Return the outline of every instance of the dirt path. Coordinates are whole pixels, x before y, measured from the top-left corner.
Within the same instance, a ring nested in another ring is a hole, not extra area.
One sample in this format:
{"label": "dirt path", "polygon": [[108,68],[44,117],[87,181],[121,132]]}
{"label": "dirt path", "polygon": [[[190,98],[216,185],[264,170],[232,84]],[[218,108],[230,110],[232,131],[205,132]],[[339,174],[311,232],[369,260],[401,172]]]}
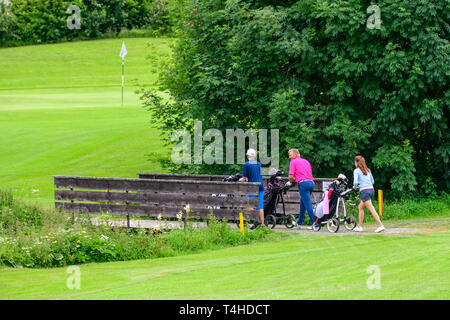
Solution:
{"label": "dirt path", "polygon": [[[382,233],[392,235],[415,234],[421,234],[445,232],[450,232],[450,217],[439,217],[437,218],[412,219],[395,221],[385,221],[384,224],[386,230]],[[315,232],[306,228],[308,227],[303,225],[301,229],[295,228],[289,229],[282,225],[277,225],[274,229],[274,231],[283,232],[292,232],[314,234],[345,235],[353,234],[358,235],[377,234],[373,232],[377,227],[374,222],[370,222],[363,225],[364,231],[360,233],[357,233],[351,230],[347,230],[342,224],[337,233],[330,233],[324,224],[319,232]],[[176,221],[141,220],[130,219],[130,227],[135,228],[158,229],[183,229],[183,223]],[[123,227],[127,226],[126,220],[113,220],[109,222],[114,226]],[[192,224],[196,227],[206,227],[206,222],[196,222]],[[233,228],[237,228],[235,223],[228,224]],[[100,222],[94,220],[96,224]]]}

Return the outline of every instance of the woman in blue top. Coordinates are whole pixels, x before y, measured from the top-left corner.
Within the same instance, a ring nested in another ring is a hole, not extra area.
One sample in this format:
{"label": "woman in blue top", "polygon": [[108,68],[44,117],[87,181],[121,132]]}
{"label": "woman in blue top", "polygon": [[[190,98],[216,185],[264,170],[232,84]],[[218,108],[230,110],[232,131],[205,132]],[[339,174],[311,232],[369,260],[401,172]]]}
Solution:
{"label": "woman in blue top", "polygon": [[354,181],[353,184],[355,188],[359,186],[361,201],[358,207],[359,211],[359,222],[358,226],[354,228],[354,232],[359,232],[363,231],[362,225],[364,217],[364,207],[367,207],[372,214],[374,218],[378,225],[378,228],[374,231],[378,233],[385,230],[385,229],[371,201],[374,196],[374,187],[373,189],[374,180],[370,170],[366,165],[365,160],[362,156],[358,155],[355,159]]}
{"label": "woman in blue top", "polygon": [[[258,198],[259,198],[259,214],[261,222],[261,226],[264,226],[264,210],[263,206],[264,192],[264,188],[262,174],[262,166],[260,162],[256,161],[256,151],[250,148],[247,152],[247,156],[249,161],[244,164],[243,171],[243,178],[240,179],[240,181],[256,182],[260,182]],[[253,197],[252,195],[247,197]]]}

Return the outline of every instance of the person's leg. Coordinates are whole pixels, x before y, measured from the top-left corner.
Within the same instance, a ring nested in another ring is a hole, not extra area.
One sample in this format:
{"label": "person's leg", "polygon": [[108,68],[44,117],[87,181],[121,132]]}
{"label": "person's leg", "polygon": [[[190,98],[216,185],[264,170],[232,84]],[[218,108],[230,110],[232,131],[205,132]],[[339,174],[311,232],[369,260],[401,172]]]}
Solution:
{"label": "person's leg", "polygon": [[259,200],[259,214],[262,227],[263,226],[265,225],[264,220],[264,211],[263,207],[264,197],[264,191],[260,191],[258,196]]}
{"label": "person's leg", "polygon": [[314,189],[314,182],[310,181],[304,183],[307,184],[307,192],[305,192],[306,196],[305,202],[305,206],[309,216],[311,224],[315,223],[314,222],[314,211],[312,206],[311,195]]}
{"label": "person's leg", "polygon": [[298,187],[299,192],[300,196],[300,207],[299,216],[297,221],[297,225],[300,227],[303,221],[306,209],[306,207],[304,206],[301,188],[301,184],[299,184]]}
{"label": "person's leg", "polygon": [[359,220],[358,227],[362,227],[363,222],[364,218],[364,208],[365,206],[363,201],[361,201],[358,206],[359,216]]}
{"label": "person's leg", "polygon": [[261,226],[264,226],[264,211],[265,210],[261,209],[260,208],[259,213],[261,224]]}
{"label": "person's leg", "polygon": [[371,200],[369,200],[364,203],[365,205],[369,210],[377,223],[379,227],[383,226],[383,225],[379,217],[379,216],[374,207]]}

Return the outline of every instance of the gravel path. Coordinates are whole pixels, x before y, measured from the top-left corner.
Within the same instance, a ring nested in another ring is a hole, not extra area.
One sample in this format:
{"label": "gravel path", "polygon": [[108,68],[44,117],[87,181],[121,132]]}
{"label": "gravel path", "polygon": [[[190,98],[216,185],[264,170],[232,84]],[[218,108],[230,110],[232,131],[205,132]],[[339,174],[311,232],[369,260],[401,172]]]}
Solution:
{"label": "gravel path", "polygon": [[[380,234],[398,235],[405,234],[425,233],[446,232],[450,232],[450,217],[445,217],[437,220],[435,219],[421,219],[398,221],[389,221],[385,222],[385,226],[386,230]],[[294,228],[289,229],[282,225],[278,225],[272,230],[279,232],[286,232],[310,234],[346,235],[353,234],[357,236],[360,235],[375,234],[376,224],[372,222],[363,225],[364,231],[359,233],[346,229],[342,224],[337,233],[329,233],[325,225],[317,232],[307,229],[307,226],[302,226],[302,229]],[[141,220],[130,219],[130,227],[134,228],[159,229],[183,229],[183,223],[176,221]],[[110,223],[114,226],[123,227],[127,226],[126,219],[121,220],[112,220]],[[206,227],[206,222],[193,222],[192,224],[196,227]],[[228,223],[233,228],[238,228],[235,223]],[[95,224],[100,222],[93,218]]]}

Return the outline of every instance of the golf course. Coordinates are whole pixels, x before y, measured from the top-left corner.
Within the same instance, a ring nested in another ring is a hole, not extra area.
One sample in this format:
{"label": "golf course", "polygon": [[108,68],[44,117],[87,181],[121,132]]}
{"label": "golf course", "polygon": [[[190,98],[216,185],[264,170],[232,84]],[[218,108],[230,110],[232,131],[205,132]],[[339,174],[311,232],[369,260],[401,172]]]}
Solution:
{"label": "golf course", "polygon": [[[290,233],[280,240],[174,257],[132,261],[80,265],[80,289],[69,290],[66,285],[68,268],[44,269],[0,269],[0,299],[432,299],[448,299],[450,284],[448,272],[450,266],[448,249],[450,225],[448,217],[439,219],[413,220],[406,223],[391,223],[390,228],[396,226],[403,230],[412,229],[407,233],[388,233],[381,235],[357,235],[353,234],[339,235],[300,233]],[[371,266],[379,268],[379,286],[371,287]],[[429,225],[439,225],[433,229]],[[375,228],[374,224],[367,228]]]}
{"label": "golf course", "polygon": [[0,81],[0,132],[2,143],[0,147],[0,186],[7,186],[17,195],[25,199],[34,200],[48,205],[53,202],[52,175],[106,176],[115,177],[134,177],[137,172],[161,172],[160,165],[155,161],[148,161],[146,154],[164,152],[163,148],[149,113],[139,103],[139,96],[133,92],[141,86],[152,86],[157,78],[155,58],[163,58],[170,53],[169,45],[172,40],[163,38],[147,39],[125,39],[128,52],[125,69],[124,107],[121,106],[121,59],[119,55],[122,39],[80,42],[1,49],[0,67],[2,74]]}
{"label": "golf course", "polygon": [[[67,267],[45,268],[15,268],[0,265],[0,299],[450,299],[450,212],[448,205],[436,214],[430,209],[424,218],[385,221],[386,232],[376,235],[372,231],[377,227],[366,212],[365,232],[358,234],[349,232],[333,234],[326,232],[296,231],[284,232],[278,236],[247,244],[151,259],[79,264],[81,280],[78,290],[67,287]],[[135,178],[137,172],[165,173],[164,169],[152,154],[162,155],[170,153],[161,140],[151,113],[143,108],[135,89],[154,86],[158,77],[157,63],[171,54],[170,44],[176,40],[162,37],[97,40],[26,46],[0,49],[0,137],[0,189],[10,191],[16,197],[45,208],[54,206],[53,175]],[[123,41],[126,45],[124,105],[121,105],[121,61],[119,54]],[[378,270],[377,279],[372,282],[373,266]],[[387,205],[385,215],[390,215]]]}

